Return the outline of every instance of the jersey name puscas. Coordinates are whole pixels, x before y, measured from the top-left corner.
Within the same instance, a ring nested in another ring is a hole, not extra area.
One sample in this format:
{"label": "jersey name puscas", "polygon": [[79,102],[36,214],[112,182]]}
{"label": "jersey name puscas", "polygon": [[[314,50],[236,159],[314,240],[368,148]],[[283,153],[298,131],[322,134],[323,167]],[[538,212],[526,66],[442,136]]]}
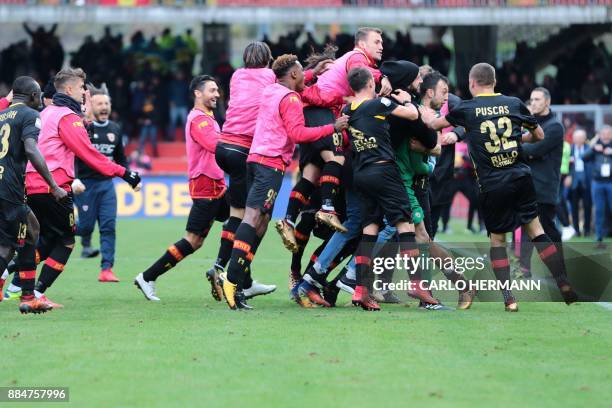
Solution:
{"label": "jersey name puscas", "polygon": [[466,140],[469,146],[470,155],[476,169],[481,190],[485,192],[497,188],[513,179],[530,174],[530,167],[522,160],[521,147],[522,128],[533,129],[539,125],[520,99],[499,94],[481,94],[470,100],[464,100],[447,114],[446,119],[454,126],[463,126],[466,130]]}

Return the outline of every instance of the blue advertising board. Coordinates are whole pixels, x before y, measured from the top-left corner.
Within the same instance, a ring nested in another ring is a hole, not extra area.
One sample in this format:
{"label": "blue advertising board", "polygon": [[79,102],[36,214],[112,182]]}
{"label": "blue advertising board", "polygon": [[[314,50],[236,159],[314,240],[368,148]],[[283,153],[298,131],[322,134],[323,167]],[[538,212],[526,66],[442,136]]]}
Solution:
{"label": "blue advertising board", "polygon": [[[188,215],[192,204],[189,194],[188,181],[185,176],[143,176],[142,189],[138,192],[134,192],[127,183],[115,177],[115,189],[117,194],[118,212],[119,217],[143,218],[152,217],[184,217]],[[292,179],[289,175],[285,177],[274,208],[273,218],[280,218],[284,216],[292,186]]]}

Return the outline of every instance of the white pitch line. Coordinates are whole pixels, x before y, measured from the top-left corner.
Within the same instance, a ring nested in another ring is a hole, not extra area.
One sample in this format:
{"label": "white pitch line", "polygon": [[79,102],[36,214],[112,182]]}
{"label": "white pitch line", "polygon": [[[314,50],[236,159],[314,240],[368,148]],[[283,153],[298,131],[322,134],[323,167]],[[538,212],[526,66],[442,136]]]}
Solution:
{"label": "white pitch line", "polygon": [[610,311],[612,311],[612,302],[596,302],[596,304]]}

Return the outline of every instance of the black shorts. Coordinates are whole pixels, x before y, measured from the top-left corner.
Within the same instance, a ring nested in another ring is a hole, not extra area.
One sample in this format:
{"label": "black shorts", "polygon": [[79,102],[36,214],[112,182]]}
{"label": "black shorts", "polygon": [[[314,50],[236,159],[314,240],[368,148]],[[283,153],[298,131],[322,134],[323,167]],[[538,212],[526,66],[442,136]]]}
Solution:
{"label": "black shorts", "polygon": [[249,149],[245,147],[226,143],[219,143],[216,148],[215,157],[217,163],[222,170],[229,175],[229,185],[228,189],[229,203],[233,208],[245,208],[247,193],[247,179],[246,160],[249,153]]}
{"label": "black shorts", "polygon": [[247,178],[249,191],[246,202],[246,207],[258,209],[265,214],[272,214],[275,201],[281,188],[284,175],[283,171],[257,163],[247,163]]}
{"label": "black shorts", "polygon": [[187,220],[186,231],[205,237],[206,237],[212,225],[215,220],[223,221],[220,216],[224,209],[227,205],[225,196],[214,199],[206,199],[202,198],[198,199],[193,199],[193,203]]}
{"label": "black shorts", "polygon": [[395,163],[374,163],[358,171],[354,171],[353,182],[356,190],[360,197],[361,204],[362,226],[366,226],[374,223],[380,226],[384,225],[383,218],[386,218],[389,224],[393,226],[400,222],[408,222],[412,223],[412,214],[410,200],[401,178],[398,167]]}
{"label": "black shorts", "polygon": [[28,195],[27,200],[28,205],[31,209],[38,220],[40,225],[40,236],[47,242],[53,242],[57,241],[64,245],[74,245],[76,228],[73,203],[73,196],[70,192],[67,197],[60,202],[56,201],[51,194],[36,194]]}
{"label": "black shorts", "polygon": [[26,237],[27,229],[27,215],[29,210],[25,203],[15,203],[0,199],[0,246],[6,247],[13,249],[23,246]]}
{"label": "black shorts", "polygon": [[[299,147],[300,161],[299,165],[301,170],[308,164],[314,164],[321,169],[325,163],[321,157],[321,151],[330,151],[336,156],[344,156],[343,145],[343,138],[342,133],[336,133],[326,136],[314,142],[301,144]],[[335,117],[333,113],[330,109],[310,106],[304,109],[305,125],[308,127],[316,127],[335,123]]]}
{"label": "black shorts", "polygon": [[510,232],[519,226],[527,224],[537,217],[538,210],[535,190],[531,176],[527,175],[516,179],[509,183],[502,185],[498,188],[490,191],[480,193],[480,201],[481,211],[488,233],[503,233]]}

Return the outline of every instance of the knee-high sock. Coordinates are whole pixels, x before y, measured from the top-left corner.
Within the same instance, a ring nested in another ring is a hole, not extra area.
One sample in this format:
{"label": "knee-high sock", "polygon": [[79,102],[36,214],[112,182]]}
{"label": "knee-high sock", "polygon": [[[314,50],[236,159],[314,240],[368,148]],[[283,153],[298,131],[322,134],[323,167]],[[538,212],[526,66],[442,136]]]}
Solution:
{"label": "knee-high sock", "polygon": [[221,235],[221,240],[218,255],[216,260],[215,265],[221,268],[225,268],[229,260],[233,246],[234,239],[236,231],[242,220],[240,218],[231,216],[223,226],[223,229]]}
{"label": "knee-high sock", "polygon": [[[398,245],[397,241],[393,240],[392,241],[386,242],[383,246],[373,258],[387,258],[389,257],[394,258],[398,250]],[[384,283],[389,283],[392,281],[395,270],[395,266],[389,268],[384,267],[384,270],[381,274],[377,275],[377,279],[379,279]]]}
{"label": "knee-high sock", "polygon": [[545,233],[536,237],[532,240],[536,248],[541,259],[549,270],[559,286],[567,283],[567,275],[564,260],[562,254],[555,245]]}
{"label": "knee-high sock", "polygon": [[[399,253],[402,258],[405,256],[411,258],[415,258],[419,256],[420,252],[418,246],[416,242],[416,237],[414,232],[407,232],[398,234],[399,248]],[[417,267],[417,269],[409,271],[409,277],[411,281],[416,282],[423,280],[423,270]],[[418,283],[413,284],[418,286]]]}
{"label": "knee-high sock", "polygon": [[59,276],[64,269],[67,262],[71,254],[72,249],[60,244],[53,248],[44,262],[44,264],[37,282],[34,289],[43,294],[49,286],[50,287]]}
{"label": "knee-high sock", "polygon": [[[245,269],[245,276],[243,282],[243,289],[247,289],[251,287],[253,282],[252,275],[251,264],[249,264]],[[257,236],[254,244],[251,250],[250,256],[252,261],[263,238],[264,237],[259,237]]]}
{"label": "knee-high sock", "polygon": [[[503,284],[510,284],[510,265],[506,248],[504,247],[491,247],[490,252],[492,268],[497,280]],[[502,289],[502,293],[506,304],[510,303],[514,301],[514,297],[512,293],[509,289]]]}
{"label": "knee-high sock", "polygon": [[357,249],[355,257],[356,271],[356,279],[357,285],[365,287],[369,289],[372,283],[371,268],[370,269],[371,261],[371,255],[373,250],[373,246],[377,239],[376,235],[363,234],[360,245]]}
{"label": "knee-high sock", "polygon": [[[45,260],[48,256],[52,248],[44,243],[42,239],[39,242],[38,246],[35,250],[35,265],[38,266],[40,262]],[[20,270],[19,261],[19,257],[17,257],[14,262],[10,262],[7,268],[10,274],[16,272]],[[21,287],[21,280],[19,274],[15,273],[11,282],[13,286]]]}
{"label": "knee-high sock", "polygon": [[254,256],[252,251],[256,244],[258,239],[254,227],[244,222],[242,222],[236,231],[234,243],[227,271],[227,279],[232,283],[237,285],[238,290],[241,290],[249,267]]}
{"label": "knee-high sock", "polygon": [[315,225],[314,213],[308,211],[302,213],[300,221],[296,226],[294,230],[296,241],[298,245],[298,252],[293,254],[292,253],[291,269],[296,275],[301,272],[301,262],[305,248],[308,242],[313,229]]}
{"label": "knee-high sock", "polygon": [[[8,261],[5,259],[0,257],[0,287],[2,287],[4,285],[5,281],[8,276],[8,274],[7,273],[5,277],[5,269],[6,269],[8,265]],[[0,293],[0,296],[2,296],[2,293]]]}
{"label": "knee-high sock", "polygon": [[33,244],[26,243],[23,247],[19,249],[18,255],[19,271],[19,275],[21,283],[22,295],[25,296],[33,295],[36,277],[36,250]]}
{"label": "knee-high sock", "polygon": [[147,281],[155,281],[160,276],[169,270],[186,257],[194,252],[194,250],[189,241],[183,238],[170,246],[162,256],[143,273],[143,278]]}
{"label": "knee-high sock", "polygon": [[290,194],[289,201],[285,218],[292,223],[295,223],[300,212],[309,201],[311,195],[315,188],[314,184],[305,178],[301,178],[296,184]]}
{"label": "knee-high sock", "polygon": [[322,209],[328,211],[335,211],[335,206],[336,198],[339,193],[340,187],[340,182],[342,174],[342,166],[340,163],[333,161],[329,161],[323,167],[320,179],[321,187],[321,191]]}

